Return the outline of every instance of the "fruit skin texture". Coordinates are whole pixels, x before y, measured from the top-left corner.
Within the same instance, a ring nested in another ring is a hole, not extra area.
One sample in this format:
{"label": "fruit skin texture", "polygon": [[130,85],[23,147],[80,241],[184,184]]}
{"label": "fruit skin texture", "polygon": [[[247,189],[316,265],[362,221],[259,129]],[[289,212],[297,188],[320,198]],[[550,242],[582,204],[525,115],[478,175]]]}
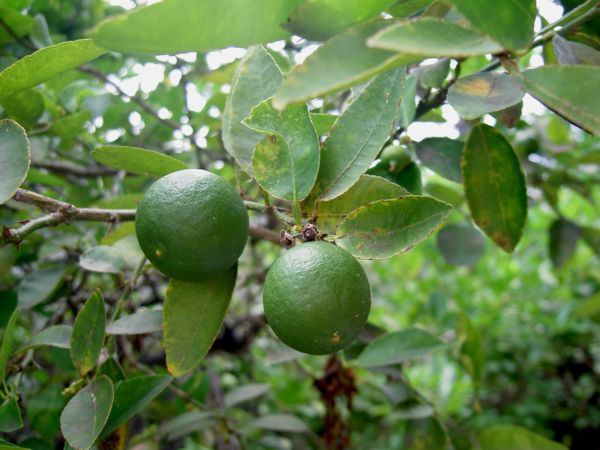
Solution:
{"label": "fruit skin texture", "polygon": [[333,353],[344,348],[354,341],[363,327],[369,315],[371,301],[369,281],[362,267],[350,253],[332,244],[321,241],[299,244],[282,254],[271,267],[264,284],[263,300],[266,318],[274,333],[287,345],[301,352],[317,355]]}
{"label": "fruit skin texture", "polygon": [[249,219],[245,205],[233,186],[221,177],[203,170],[190,169],[174,172],[159,179],[148,189],[138,206],[135,223],[137,237],[142,250],[155,267],[167,276],[181,281],[194,282],[219,274],[232,267],[243,251],[248,237]]}
{"label": "fruit skin texture", "polygon": [[376,175],[387,179],[403,187],[412,194],[420,195],[422,192],[422,186],[421,173],[418,165],[413,162],[408,152],[402,146],[389,146],[383,150],[380,158],[380,162],[374,167],[368,170],[366,174]]}

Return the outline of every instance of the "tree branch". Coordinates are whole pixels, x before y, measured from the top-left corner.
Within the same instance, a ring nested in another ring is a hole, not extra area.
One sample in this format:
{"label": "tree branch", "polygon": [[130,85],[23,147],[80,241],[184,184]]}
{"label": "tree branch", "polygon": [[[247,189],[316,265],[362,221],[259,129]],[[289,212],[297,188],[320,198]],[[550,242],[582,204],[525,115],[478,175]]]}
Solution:
{"label": "tree branch", "polygon": [[[19,227],[14,229],[3,228],[0,238],[0,248],[12,244],[18,245],[30,234],[40,229],[70,223],[74,221],[91,221],[115,223],[135,220],[136,210],[132,209],[79,208],[71,204],[54,199],[28,190],[18,189],[13,198],[16,201],[34,205],[50,214],[27,221]],[[273,231],[262,227],[250,226],[249,235],[254,238],[279,243],[279,235]],[[246,202],[254,209],[258,209],[257,204]],[[267,206],[262,210],[266,212]]]}
{"label": "tree branch", "polygon": [[117,174],[118,171],[101,166],[86,167],[61,161],[32,161],[31,166],[37,168],[45,169],[52,172],[73,175],[80,177],[86,177],[108,176]]}

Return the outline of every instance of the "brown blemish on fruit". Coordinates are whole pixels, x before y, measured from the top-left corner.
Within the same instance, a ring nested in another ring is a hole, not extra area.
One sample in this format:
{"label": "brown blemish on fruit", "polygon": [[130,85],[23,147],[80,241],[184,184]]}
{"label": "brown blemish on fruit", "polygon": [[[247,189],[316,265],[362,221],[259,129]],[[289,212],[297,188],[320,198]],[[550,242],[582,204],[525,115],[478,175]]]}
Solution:
{"label": "brown blemish on fruit", "polygon": [[340,342],[341,338],[338,332],[334,332],[333,336],[330,340],[331,343],[333,344],[337,344]]}

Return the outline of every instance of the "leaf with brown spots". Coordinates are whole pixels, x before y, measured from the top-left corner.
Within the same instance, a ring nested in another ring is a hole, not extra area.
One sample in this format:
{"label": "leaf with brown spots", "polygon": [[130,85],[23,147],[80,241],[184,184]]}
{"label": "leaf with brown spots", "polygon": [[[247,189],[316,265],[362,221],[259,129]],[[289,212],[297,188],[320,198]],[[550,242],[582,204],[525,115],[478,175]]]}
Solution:
{"label": "leaf with brown spots", "polygon": [[510,144],[502,134],[494,128],[483,123],[473,128],[466,144],[462,159],[463,182],[467,201],[474,221],[497,245],[507,252],[512,252],[521,238],[527,215],[527,201],[525,179],[518,160]]}

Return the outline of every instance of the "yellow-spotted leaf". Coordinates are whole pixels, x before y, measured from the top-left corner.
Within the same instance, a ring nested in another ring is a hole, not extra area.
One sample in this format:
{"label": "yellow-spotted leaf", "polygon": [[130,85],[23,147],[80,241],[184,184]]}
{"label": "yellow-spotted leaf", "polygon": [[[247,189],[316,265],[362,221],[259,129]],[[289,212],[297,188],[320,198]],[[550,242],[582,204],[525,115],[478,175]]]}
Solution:
{"label": "yellow-spotted leaf", "polygon": [[165,298],[163,323],[164,345],[167,361],[167,369],[174,376],[180,376],[194,369],[200,361],[208,352],[218,334],[231,298],[237,274],[237,265],[219,276],[197,283],[189,283],[171,280]]}
{"label": "yellow-spotted leaf", "polygon": [[381,259],[390,257],[407,251],[426,238],[441,224],[452,210],[450,205],[427,196],[406,196],[391,200],[383,200],[370,203],[355,210],[341,223],[336,233],[336,243],[359,259]]}
{"label": "yellow-spotted leaf", "polygon": [[501,248],[507,252],[513,252],[521,237],[527,216],[527,198],[525,180],[518,158],[507,140],[497,129],[481,123],[472,129],[466,144],[462,159],[462,166],[465,194],[471,214],[476,224]]}

